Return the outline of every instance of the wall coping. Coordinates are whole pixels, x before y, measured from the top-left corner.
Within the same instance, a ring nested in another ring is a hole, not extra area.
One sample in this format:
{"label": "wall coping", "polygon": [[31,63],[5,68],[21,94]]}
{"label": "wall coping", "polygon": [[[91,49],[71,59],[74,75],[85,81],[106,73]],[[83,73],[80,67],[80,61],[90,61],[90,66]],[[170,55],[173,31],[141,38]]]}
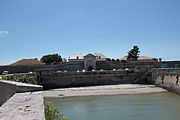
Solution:
{"label": "wall coping", "polygon": [[13,119],[22,120],[28,119],[28,120],[32,119],[37,120],[45,120],[44,109],[43,95],[42,94],[43,87],[39,85],[35,85],[17,82],[4,80],[0,80],[0,91],[1,89],[0,96],[0,105],[2,105],[0,108],[0,120],[9,120]]}

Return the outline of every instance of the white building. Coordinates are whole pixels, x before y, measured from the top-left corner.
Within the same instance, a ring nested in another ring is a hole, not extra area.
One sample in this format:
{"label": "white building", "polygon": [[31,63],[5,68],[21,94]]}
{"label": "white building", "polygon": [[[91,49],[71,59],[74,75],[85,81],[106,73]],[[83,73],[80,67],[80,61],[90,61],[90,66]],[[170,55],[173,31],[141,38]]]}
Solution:
{"label": "white building", "polygon": [[[73,62],[73,61],[84,61],[84,57],[89,54],[76,54],[75,55],[68,58],[68,60],[69,62]],[[96,59],[96,61],[106,61],[107,60],[107,57],[105,56],[102,53],[95,53],[95,54],[91,54],[91,55],[94,55]],[[89,53],[90,54],[90,53]]]}

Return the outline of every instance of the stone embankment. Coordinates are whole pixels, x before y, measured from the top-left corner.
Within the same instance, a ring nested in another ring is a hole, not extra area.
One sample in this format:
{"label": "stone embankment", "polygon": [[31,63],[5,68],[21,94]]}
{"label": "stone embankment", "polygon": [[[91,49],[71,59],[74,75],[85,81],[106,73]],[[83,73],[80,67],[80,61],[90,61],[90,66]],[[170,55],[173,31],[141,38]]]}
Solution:
{"label": "stone embankment", "polygon": [[0,105],[2,105],[2,104],[16,93],[25,92],[39,91],[43,89],[42,86],[36,85],[28,84],[17,82],[8,81],[4,80],[0,80],[0,92],[1,90],[0,97]]}
{"label": "stone embankment", "polygon": [[[32,85],[23,83],[0,80],[0,106],[1,104],[0,111],[0,120],[45,120],[44,111],[43,97],[42,92],[41,90],[43,89],[42,86],[36,85]],[[37,92],[38,91],[40,92]]]}
{"label": "stone embankment", "polygon": [[166,68],[162,69],[163,68],[159,69],[153,69],[152,74],[152,84],[156,85],[157,86],[161,87],[173,92],[180,94],[180,69],[170,68],[164,69]]}
{"label": "stone embankment", "polygon": [[39,77],[38,83],[42,85],[44,89],[62,88],[71,87],[77,87],[88,86],[107,85],[126,84],[131,84],[136,82],[134,81],[138,81],[138,79],[145,73],[143,72],[137,72],[134,70],[128,70],[110,71],[106,70],[108,71],[100,71],[88,72],[90,71],[84,72],[59,72],[45,71],[41,71]]}

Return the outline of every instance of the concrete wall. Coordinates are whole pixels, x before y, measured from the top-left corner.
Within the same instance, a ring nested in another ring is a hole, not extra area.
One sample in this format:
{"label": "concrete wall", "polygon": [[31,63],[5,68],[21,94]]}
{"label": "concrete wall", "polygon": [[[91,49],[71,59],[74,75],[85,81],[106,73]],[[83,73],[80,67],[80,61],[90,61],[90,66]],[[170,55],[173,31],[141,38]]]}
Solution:
{"label": "concrete wall", "polygon": [[0,92],[1,90],[0,95],[0,105],[1,105],[16,93],[19,92],[25,92],[34,91],[38,91],[43,89],[42,86],[36,85],[27,84],[23,83],[8,81],[4,80],[0,80]]}
{"label": "concrete wall", "polygon": [[67,87],[86,86],[97,85],[118,84],[129,83],[133,83],[139,79],[144,73],[131,71],[127,71],[123,70],[125,71],[105,71],[87,72],[72,72],[62,73],[46,71],[41,71],[39,79],[39,83],[43,86],[44,89],[55,88]]}
{"label": "concrete wall", "polygon": [[180,69],[174,69],[176,68],[170,69],[171,68],[167,69],[153,69],[152,76],[152,83],[156,85],[157,86],[164,88],[173,92],[178,93],[180,94]]}

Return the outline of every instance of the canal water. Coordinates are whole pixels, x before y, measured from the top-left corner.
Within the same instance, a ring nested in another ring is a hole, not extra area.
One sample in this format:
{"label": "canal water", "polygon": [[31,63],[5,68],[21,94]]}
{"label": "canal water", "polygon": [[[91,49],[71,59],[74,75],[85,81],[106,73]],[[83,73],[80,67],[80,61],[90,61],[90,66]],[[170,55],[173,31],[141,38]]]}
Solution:
{"label": "canal water", "polygon": [[63,99],[57,98],[46,98],[46,100],[53,102],[53,104],[57,107],[61,109],[61,112],[71,120],[180,120],[180,96],[172,93],[167,92],[165,93],[158,93],[146,94],[128,95],[106,96],[87,97],[73,98],[67,98]]}

